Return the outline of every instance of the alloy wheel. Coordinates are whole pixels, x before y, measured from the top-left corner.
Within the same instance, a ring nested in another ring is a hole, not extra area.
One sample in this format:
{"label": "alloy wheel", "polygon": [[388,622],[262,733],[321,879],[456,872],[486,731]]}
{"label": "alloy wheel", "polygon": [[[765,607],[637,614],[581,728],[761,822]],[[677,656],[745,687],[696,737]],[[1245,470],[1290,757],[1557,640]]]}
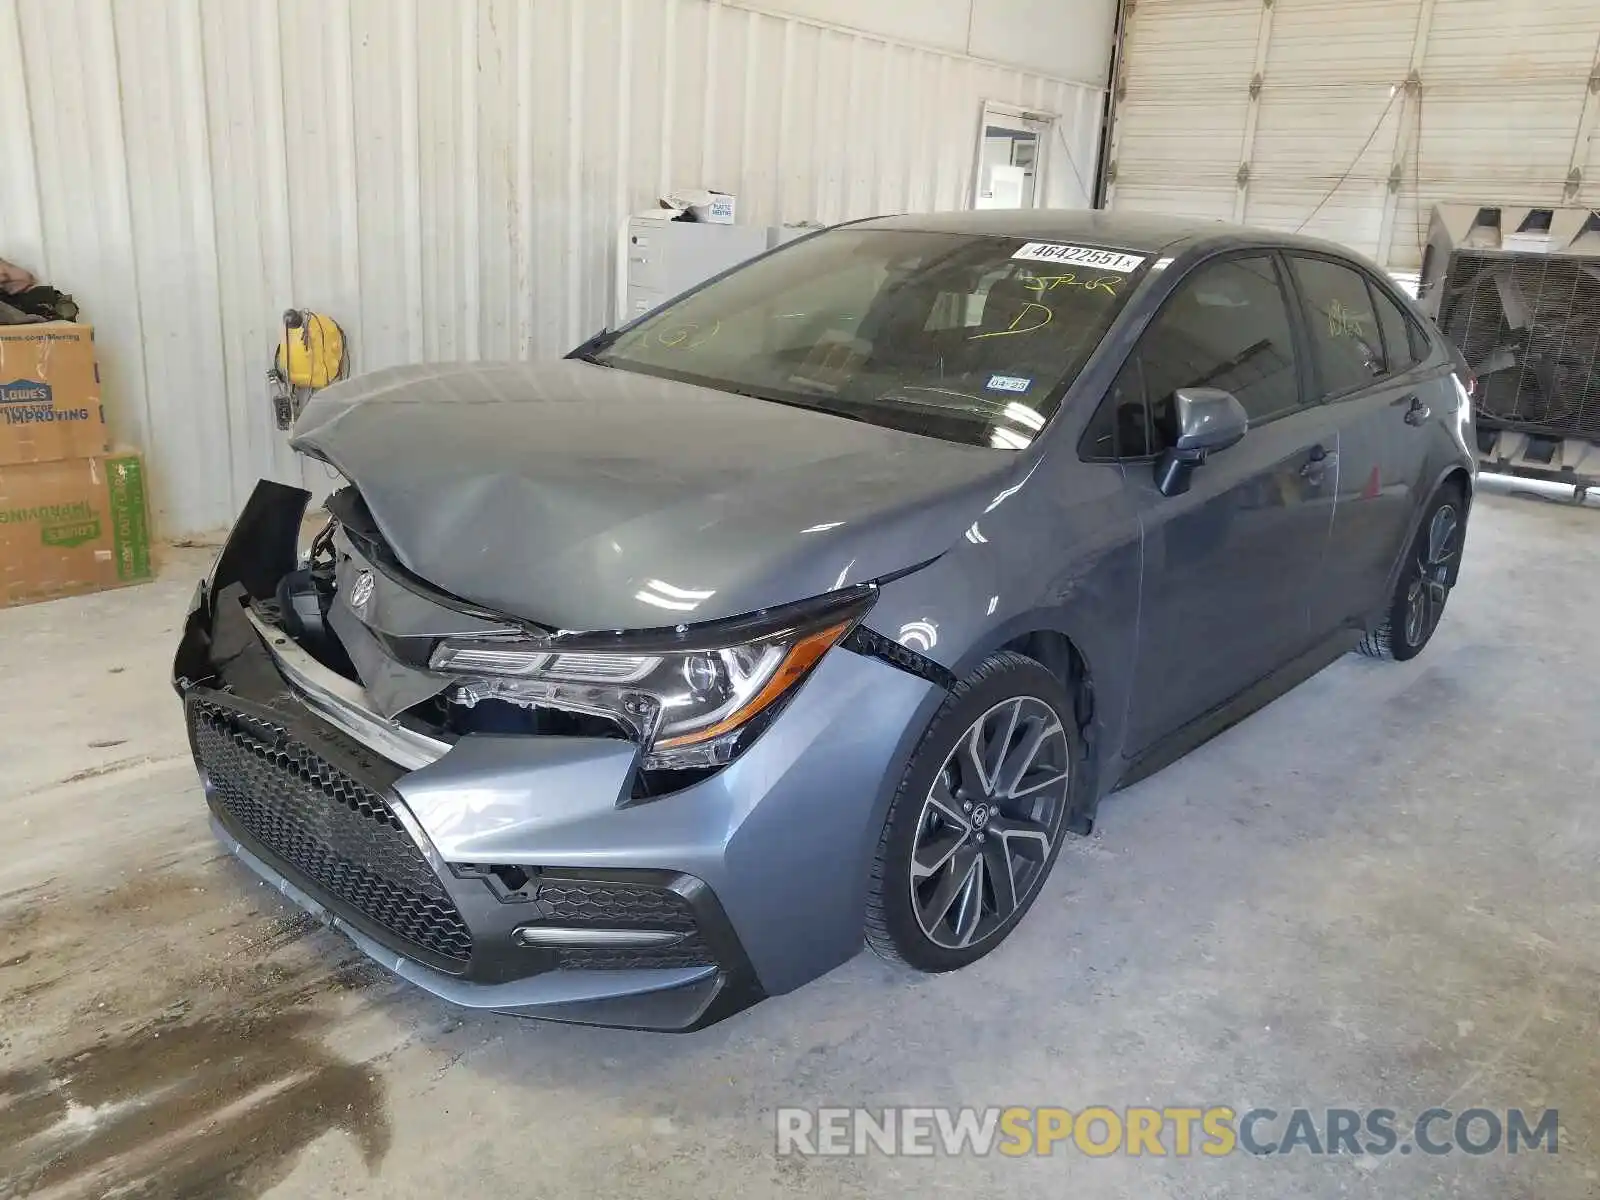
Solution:
{"label": "alloy wheel", "polygon": [[975,947],[1001,931],[1042,882],[1053,845],[1061,833],[1067,805],[1070,755],[1066,733],[1054,708],[1037,697],[1021,696],[999,702],[971,724],[948,754],[924,800],[912,846],[910,881],[912,909],[925,937],[949,950]]}
{"label": "alloy wheel", "polygon": [[1425,643],[1439,623],[1449,591],[1449,577],[1457,553],[1461,522],[1454,506],[1447,503],[1436,509],[1429,526],[1426,545],[1421,546],[1407,594],[1405,637],[1408,644],[1415,647]]}

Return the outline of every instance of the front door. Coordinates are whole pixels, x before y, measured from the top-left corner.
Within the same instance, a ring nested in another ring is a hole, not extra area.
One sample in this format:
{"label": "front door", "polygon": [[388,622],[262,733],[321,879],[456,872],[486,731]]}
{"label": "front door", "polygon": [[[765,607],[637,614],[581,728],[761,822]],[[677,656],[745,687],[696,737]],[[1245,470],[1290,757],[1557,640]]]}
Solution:
{"label": "front door", "polygon": [[1123,371],[1143,378],[1131,386],[1147,399],[1149,451],[1157,455],[1174,437],[1172,395],[1182,387],[1213,387],[1233,392],[1250,416],[1252,427],[1234,447],[1213,454],[1193,472],[1187,493],[1165,497],[1155,486],[1153,466],[1128,462],[1126,470],[1140,516],[1143,557],[1138,648],[1125,754],[1133,755],[1229,699],[1311,645],[1309,611],[1328,539],[1339,460],[1338,436],[1325,408],[1302,404],[1301,372],[1280,265],[1271,254],[1245,254],[1206,262],[1183,281],[1163,306]]}

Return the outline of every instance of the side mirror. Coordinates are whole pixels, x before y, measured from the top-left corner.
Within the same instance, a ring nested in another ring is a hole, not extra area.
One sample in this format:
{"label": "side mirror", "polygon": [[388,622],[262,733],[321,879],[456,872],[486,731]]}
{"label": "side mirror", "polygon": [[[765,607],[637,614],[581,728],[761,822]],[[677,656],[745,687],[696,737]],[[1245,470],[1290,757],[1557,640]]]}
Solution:
{"label": "side mirror", "polygon": [[1204,462],[1209,453],[1229,448],[1243,438],[1249,427],[1248,415],[1234,395],[1224,390],[1208,388],[1179,389],[1173,396],[1177,429],[1175,443],[1156,463],[1156,483],[1162,494],[1170,496],[1186,492],[1193,469]]}

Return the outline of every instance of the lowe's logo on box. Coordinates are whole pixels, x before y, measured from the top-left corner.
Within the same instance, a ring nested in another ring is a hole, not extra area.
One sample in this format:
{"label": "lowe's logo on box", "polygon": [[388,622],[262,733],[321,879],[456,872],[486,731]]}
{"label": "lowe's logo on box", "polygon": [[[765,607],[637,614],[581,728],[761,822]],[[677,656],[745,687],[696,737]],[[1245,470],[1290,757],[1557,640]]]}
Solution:
{"label": "lowe's logo on box", "polygon": [[17,380],[10,383],[0,384],[0,404],[21,404],[50,406],[52,402],[52,389],[48,383],[24,380]]}
{"label": "lowe's logo on box", "polygon": [[90,415],[87,407],[59,410],[54,409],[52,385],[41,381],[17,380],[9,383],[0,383],[0,423],[7,425],[20,425],[38,423],[87,421]]}

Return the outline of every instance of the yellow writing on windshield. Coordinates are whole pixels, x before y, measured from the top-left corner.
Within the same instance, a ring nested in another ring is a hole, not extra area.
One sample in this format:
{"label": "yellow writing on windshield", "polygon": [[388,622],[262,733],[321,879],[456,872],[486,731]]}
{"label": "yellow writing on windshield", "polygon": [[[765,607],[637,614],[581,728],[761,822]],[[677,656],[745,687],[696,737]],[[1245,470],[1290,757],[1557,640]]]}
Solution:
{"label": "yellow writing on windshield", "polygon": [[972,340],[1029,333],[1041,328],[1050,323],[1053,318],[1053,312],[1048,306],[1034,302],[1028,302],[1013,320],[1007,328],[974,334],[967,340]]}
{"label": "yellow writing on windshield", "polygon": [[711,340],[720,330],[720,321],[716,321],[708,328],[697,322],[691,322],[678,325],[656,332],[655,339],[663,348],[689,350],[696,349]]}
{"label": "yellow writing on windshield", "polygon": [[1059,287],[1076,287],[1091,291],[1102,291],[1116,296],[1120,280],[1116,276],[1101,276],[1090,279],[1079,280],[1073,272],[1052,276],[1024,276],[1021,281],[1024,287],[1037,292],[1046,292]]}

